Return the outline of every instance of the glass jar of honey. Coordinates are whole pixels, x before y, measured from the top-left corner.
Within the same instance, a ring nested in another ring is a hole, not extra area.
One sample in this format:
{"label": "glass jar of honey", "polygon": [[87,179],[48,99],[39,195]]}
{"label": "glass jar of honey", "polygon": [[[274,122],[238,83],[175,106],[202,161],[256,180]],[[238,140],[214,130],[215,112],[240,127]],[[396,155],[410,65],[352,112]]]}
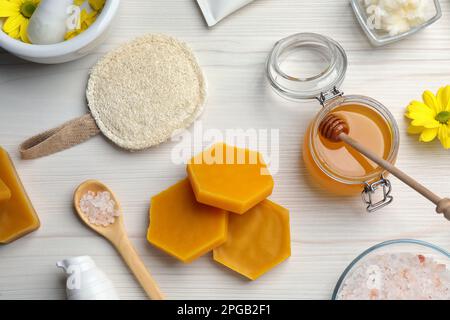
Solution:
{"label": "glass jar of honey", "polygon": [[267,77],[272,87],[280,96],[297,102],[314,99],[323,106],[307,128],[303,144],[303,157],[305,165],[314,183],[332,193],[343,196],[353,196],[361,193],[368,211],[374,211],[392,202],[391,185],[383,169],[343,142],[332,142],[323,137],[319,131],[319,126],[323,119],[331,113],[346,121],[349,127],[349,136],[358,141],[391,163],[395,163],[399,146],[399,131],[395,119],[388,109],[379,102],[369,97],[357,95],[345,95],[338,89],[343,81],[347,67],[347,57],[345,51],[336,41],[321,35],[309,33],[303,33],[290,36],[277,42],[270,54],[267,64]]}

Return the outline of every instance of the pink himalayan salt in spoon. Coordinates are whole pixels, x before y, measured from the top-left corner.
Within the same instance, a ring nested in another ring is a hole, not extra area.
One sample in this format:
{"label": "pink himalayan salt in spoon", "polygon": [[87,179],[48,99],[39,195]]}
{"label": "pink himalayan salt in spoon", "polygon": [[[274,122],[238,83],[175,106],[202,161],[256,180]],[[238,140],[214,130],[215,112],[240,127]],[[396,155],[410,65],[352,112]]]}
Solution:
{"label": "pink himalayan salt in spoon", "polygon": [[115,217],[120,217],[120,211],[117,209],[115,201],[111,198],[111,194],[107,191],[95,193],[91,191],[86,192],[80,200],[80,207],[82,211],[86,216],[91,224],[106,227],[115,222]]}
{"label": "pink himalayan salt in spoon", "polygon": [[[76,190],[74,194],[74,205],[76,212],[81,220],[90,228],[105,238],[115,247],[137,279],[149,297],[154,300],[160,300],[165,299],[156,282],[150,274],[142,261],[128,237],[123,222],[123,217],[120,203],[115,195],[107,186],[96,180],[88,180],[80,185]],[[107,194],[105,193],[109,193],[109,201]]]}

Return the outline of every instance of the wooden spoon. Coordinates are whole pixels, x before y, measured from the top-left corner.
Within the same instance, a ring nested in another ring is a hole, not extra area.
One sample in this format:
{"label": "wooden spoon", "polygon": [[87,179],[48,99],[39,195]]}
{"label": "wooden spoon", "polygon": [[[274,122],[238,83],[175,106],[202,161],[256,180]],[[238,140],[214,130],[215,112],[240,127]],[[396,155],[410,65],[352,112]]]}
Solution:
{"label": "wooden spoon", "polygon": [[[124,227],[122,210],[120,203],[115,195],[107,186],[96,180],[88,180],[80,185],[76,190],[74,194],[74,206],[78,215],[83,222],[89,227],[105,238],[115,247],[137,279],[149,297],[154,300],[160,300],[164,299],[163,295],[158,287],[158,286],[146,268],[129,239]],[[116,206],[120,213],[115,222],[106,227],[95,225],[90,223],[87,217],[80,208],[80,198],[89,191],[96,193],[106,191],[110,193],[112,198],[115,202]]]}
{"label": "wooden spoon", "polygon": [[437,206],[436,212],[444,215],[450,221],[450,198],[442,198],[434,193],[430,190],[392,164],[377,155],[361,144],[357,141],[348,136],[349,130],[348,124],[344,120],[333,114],[329,114],[321,121],[319,128],[319,132],[327,139],[334,142],[342,141],[349,145],[356,150],[395,176],[400,180],[432,202]]}

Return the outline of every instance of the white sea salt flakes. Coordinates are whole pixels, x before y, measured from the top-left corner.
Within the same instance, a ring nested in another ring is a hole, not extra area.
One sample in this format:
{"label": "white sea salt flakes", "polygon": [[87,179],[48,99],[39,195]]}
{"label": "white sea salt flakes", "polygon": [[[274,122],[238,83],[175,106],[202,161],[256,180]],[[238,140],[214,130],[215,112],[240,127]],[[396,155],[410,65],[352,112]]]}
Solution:
{"label": "white sea salt flakes", "polygon": [[117,209],[115,201],[111,199],[111,194],[106,191],[97,193],[89,191],[83,195],[80,200],[80,206],[81,210],[87,218],[90,223],[96,225],[103,226],[105,227],[115,222],[115,217],[118,217],[120,214],[119,210]]}
{"label": "white sea salt flakes", "polygon": [[361,262],[348,274],[338,294],[338,299],[343,300],[437,300],[450,300],[450,270],[446,265],[432,256],[409,253],[388,253],[372,256]]}

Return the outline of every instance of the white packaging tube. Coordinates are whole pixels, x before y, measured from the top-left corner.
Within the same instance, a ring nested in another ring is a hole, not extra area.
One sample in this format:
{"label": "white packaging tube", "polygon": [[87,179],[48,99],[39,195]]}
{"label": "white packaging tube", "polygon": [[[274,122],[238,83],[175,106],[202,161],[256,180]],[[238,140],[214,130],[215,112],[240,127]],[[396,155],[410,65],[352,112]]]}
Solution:
{"label": "white packaging tube", "polygon": [[119,297],[112,283],[104,272],[98,268],[93,260],[88,256],[70,258],[57,262],[57,267],[62,268],[65,272],[67,276],[66,286],[67,300],[119,300]]}
{"label": "white packaging tube", "polygon": [[197,0],[199,6],[209,27],[213,26],[226,17],[241,8],[255,0]]}

